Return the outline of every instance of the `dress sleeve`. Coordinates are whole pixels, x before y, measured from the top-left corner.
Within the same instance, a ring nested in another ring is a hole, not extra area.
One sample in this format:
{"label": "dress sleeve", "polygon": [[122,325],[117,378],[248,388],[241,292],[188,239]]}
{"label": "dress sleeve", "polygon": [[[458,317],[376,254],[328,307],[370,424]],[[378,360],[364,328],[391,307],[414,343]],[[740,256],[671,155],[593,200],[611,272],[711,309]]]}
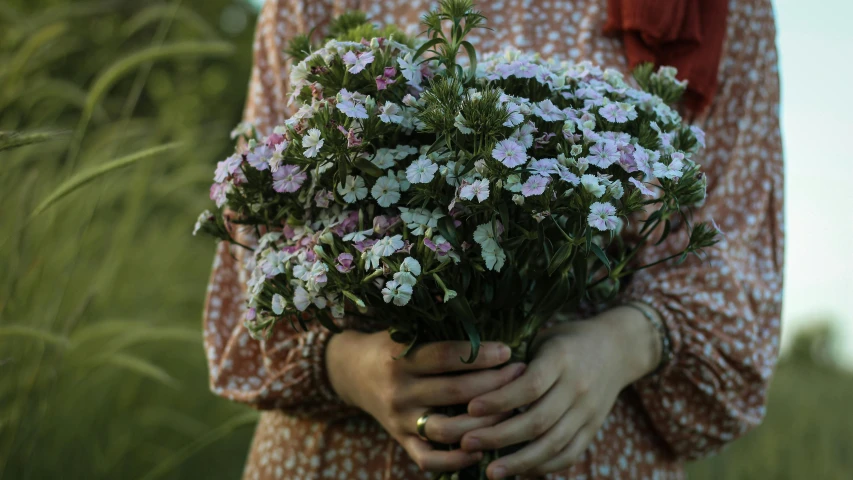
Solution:
{"label": "dress sleeve", "polygon": [[[266,341],[252,339],[244,325],[246,281],[248,273],[245,261],[248,254],[244,249],[223,242],[218,245],[209,282],[204,314],[204,339],[209,368],[211,389],[216,394],[234,401],[246,403],[260,409],[287,409],[310,415],[322,415],[325,419],[354,413],[353,409],[347,408],[331,387],[325,369],[325,348],[331,333],[315,323],[310,324],[307,331],[296,331],[286,322],[280,322]],[[244,119],[255,125],[262,134],[268,134],[274,126],[283,122],[286,115],[289,63],[283,53],[286,41],[292,35],[322,24],[324,16],[334,14],[319,9],[319,3],[306,0],[267,0],[258,22],[254,50],[254,65]]]}
{"label": "dress sleeve", "polygon": [[[673,358],[660,372],[634,385],[655,428],[676,456],[685,459],[699,458],[713,452],[758,425],[764,417],[766,392],[778,356],[782,289],[783,221],[783,170],[779,121],[779,86],[773,17],[769,0],[748,3],[753,14],[730,18],[728,46],[720,69],[721,89],[706,119],[699,123],[707,132],[707,148],[698,160],[708,174],[708,193],[706,203],[694,211],[694,221],[716,221],[724,233],[724,241],[706,251],[705,259],[692,258],[679,266],[667,264],[637,273],[626,291],[627,298],[648,303],[660,313],[669,332]],[[687,241],[684,229],[647,253],[647,261],[664,257]]]}

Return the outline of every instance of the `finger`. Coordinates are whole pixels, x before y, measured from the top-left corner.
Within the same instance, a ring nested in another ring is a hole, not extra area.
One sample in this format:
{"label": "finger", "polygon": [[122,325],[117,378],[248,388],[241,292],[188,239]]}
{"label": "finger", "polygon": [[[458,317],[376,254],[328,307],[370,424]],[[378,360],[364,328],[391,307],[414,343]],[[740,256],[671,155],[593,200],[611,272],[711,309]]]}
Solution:
{"label": "finger", "polygon": [[455,471],[463,469],[478,462],[482,459],[482,452],[465,452],[459,449],[449,451],[433,449],[428,443],[414,436],[409,436],[401,443],[412,459],[423,471],[434,472],[442,472]]}
{"label": "finger", "polygon": [[[534,404],[530,409],[503,422],[494,426],[469,432],[463,437],[462,448],[468,451],[474,451],[500,448],[539,438],[544,435],[567,414],[567,407],[571,406],[573,399],[570,395],[567,388],[558,384],[541,399]],[[570,436],[564,440],[567,443]]]}
{"label": "finger", "polygon": [[487,470],[490,478],[501,478],[505,476],[524,474],[538,468],[547,463],[553,463],[552,459],[566,450],[572,439],[587,422],[587,417],[569,409],[550,430],[516,452],[501,458],[490,464]]}
{"label": "finger", "polygon": [[591,423],[588,423],[580,428],[569,444],[558,454],[551,459],[545,462],[529,471],[529,474],[536,475],[547,475],[548,473],[557,472],[567,469],[572,465],[579,462],[582,458],[593,438],[597,430]]}
{"label": "finger", "polygon": [[532,362],[518,379],[492,392],[480,396],[469,402],[468,413],[473,416],[485,416],[510,411],[523,406],[528,405],[539,399],[549,391],[559,377],[558,370],[541,359],[537,359]]}
{"label": "finger", "polygon": [[467,342],[453,342],[447,341],[426,344],[418,348],[410,354],[400,359],[402,368],[409,373],[420,375],[438,374],[457,371],[476,370],[494,367],[502,364],[509,360],[511,352],[508,346],[497,342],[483,342],[476,358],[471,364],[466,364],[463,360],[469,358],[471,351],[471,345]]}
{"label": "finger", "polygon": [[407,403],[411,405],[440,406],[466,404],[472,399],[478,396],[495,390],[507,384],[522,374],[527,365],[520,363],[515,363],[504,367],[498,370],[485,370],[453,376],[420,377],[407,387]]}
{"label": "finger", "polygon": [[440,414],[432,414],[428,417],[425,429],[426,437],[434,442],[445,444],[454,444],[459,442],[464,434],[470,431],[491,426],[500,422],[511,416],[511,413],[506,413],[484,417],[472,417],[466,414],[451,417]]}

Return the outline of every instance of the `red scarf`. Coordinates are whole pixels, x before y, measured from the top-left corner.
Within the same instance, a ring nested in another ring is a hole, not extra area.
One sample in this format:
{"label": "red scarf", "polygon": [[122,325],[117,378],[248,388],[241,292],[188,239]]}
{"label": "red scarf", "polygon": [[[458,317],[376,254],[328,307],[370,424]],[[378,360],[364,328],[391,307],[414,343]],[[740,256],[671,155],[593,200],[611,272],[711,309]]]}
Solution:
{"label": "red scarf", "polygon": [[678,77],[689,82],[684,104],[695,113],[700,113],[711,104],[717,89],[717,74],[726,36],[729,0],[609,0],[607,22],[603,31],[608,35],[621,35],[630,67],[646,62],[677,67]]}

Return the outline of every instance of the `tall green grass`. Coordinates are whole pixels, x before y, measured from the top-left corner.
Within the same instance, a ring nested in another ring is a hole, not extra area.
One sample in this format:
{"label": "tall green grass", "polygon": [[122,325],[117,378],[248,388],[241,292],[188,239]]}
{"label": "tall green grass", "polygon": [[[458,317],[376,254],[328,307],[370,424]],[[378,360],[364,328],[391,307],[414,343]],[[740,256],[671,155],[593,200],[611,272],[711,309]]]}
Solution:
{"label": "tall green grass", "polygon": [[[205,355],[201,345],[200,314],[214,245],[189,235],[197,213],[209,206],[206,193],[214,161],[229,153],[228,131],[239,120],[251,59],[251,30],[230,37],[217,28],[225,7],[244,8],[232,0],[198,0],[182,2],[2,0],[0,8],[0,479],[152,479],[239,478],[257,413],[214,397],[207,389]],[[853,380],[847,375],[799,362],[783,367],[774,382],[766,425],[734,444],[722,456],[690,466],[693,479],[841,479],[853,478],[853,425],[848,411],[853,395]]]}
{"label": "tall green grass", "polygon": [[207,390],[199,315],[214,246],[188,235],[197,212],[205,208],[212,163],[231,149],[227,133],[240,116],[250,59],[250,30],[237,38],[224,36],[213,24],[230,1],[197,2],[198,12],[176,2],[4,2],[0,14],[0,132],[0,266],[0,478],[193,478],[206,474],[216,478],[238,477],[255,414],[215,398]]}

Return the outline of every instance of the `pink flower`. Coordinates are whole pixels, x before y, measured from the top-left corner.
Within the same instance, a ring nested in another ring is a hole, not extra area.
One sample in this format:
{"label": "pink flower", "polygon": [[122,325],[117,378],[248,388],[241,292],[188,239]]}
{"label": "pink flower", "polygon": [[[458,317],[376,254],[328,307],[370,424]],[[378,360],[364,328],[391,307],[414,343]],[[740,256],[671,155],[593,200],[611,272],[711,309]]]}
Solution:
{"label": "pink flower", "polygon": [[352,148],[360,146],[362,143],[362,139],[357,136],[354,129],[350,129],[348,130],[342,126],[338,124],[338,130],[342,132],[346,136],[347,140],[347,147]]}
{"label": "pink flower", "polygon": [[337,258],[337,262],[336,268],[339,272],[343,273],[347,273],[352,270],[353,266],[353,255],[346,253],[341,253]]}
{"label": "pink flower", "polygon": [[652,175],[652,169],[650,163],[650,157],[648,151],[642,147],[637,147],[633,153],[633,157],[634,163],[637,169],[645,174],[645,175],[650,176]]}
{"label": "pink flower", "polygon": [[580,185],[580,178],[564,166],[558,164],[557,169],[560,179],[574,186]]}
{"label": "pink flower", "polygon": [[251,321],[255,320],[256,316],[256,310],[253,306],[246,311],[245,318],[246,321]]}
{"label": "pink flower", "polygon": [[395,83],[394,79],[397,74],[396,68],[392,67],[385,67],[384,71],[382,75],[376,77],[377,90],[382,90],[387,89],[388,86]]}
{"label": "pink flower", "polygon": [[292,193],[298,190],[306,179],[307,175],[303,172],[302,173],[297,165],[284,165],[277,170],[273,175],[273,187],[276,192],[283,193]]}
{"label": "pink flower", "polygon": [[510,168],[513,168],[523,164],[527,161],[526,149],[520,144],[510,139],[506,139],[499,142],[493,150],[492,153],[492,157],[501,162],[506,166]]}
{"label": "pink flower", "polygon": [[599,114],[608,121],[614,123],[626,123],[629,119],[629,110],[624,109],[618,103],[611,103],[599,109]]}
{"label": "pink flower", "polygon": [[268,160],[272,157],[272,150],[266,145],[259,145],[247,154],[246,158],[248,163],[257,170],[265,170],[269,168]]}
{"label": "pink flower", "polygon": [[706,145],[705,140],[705,132],[696,126],[691,126],[690,129],[694,135],[696,139],[698,144],[704,149]]}
{"label": "pink flower", "polygon": [[532,175],[522,186],[522,192],[521,192],[524,197],[529,197],[535,195],[539,195],[544,192],[546,187],[549,182],[549,178],[537,175]]}
{"label": "pink flower", "polygon": [[638,180],[630,176],[629,182],[633,184],[643,195],[650,196],[654,195],[654,193],[645,183]]}
{"label": "pink flower", "polygon": [[603,169],[607,168],[620,160],[621,156],[620,152],[618,151],[614,142],[610,141],[598,142],[590,148],[590,154],[587,158],[587,161],[591,164]]}
{"label": "pink flower", "polygon": [[327,208],[332,200],[334,199],[334,195],[330,192],[324,189],[321,189],[315,194],[314,199],[316,206],[322,208]]}
{"label": "pink flower", "polygon": [[210,189],[210,199],[214,201],[217,207],[221,207],[225,204],[226,200],[226,195],[228,188],[228,184],[218,183],[214,183]]}
{"label": "pink flower", "polygon": [[431,250],[437,253],[440,258],[446,254],[451,251],[452,247],[450,243],[446,242],[439,244],[434,243],[430,238],[424,238],[424,245]]}
{"label": "pink flower", "polygon": [[388,88],[388,86],[395,83],[393,79],[386,77],[383,75],[379,75],[375,79],[377,90],[384,90]]}
{"label": "pink flower", "polygon": [[596,202],[591,205],[588,221],[589,225],[601,231],[614,230],[617,225],[616,209],[613,205],[609,203]]}
{"label": "pink flower", "polygon": [[274,133],[267,137],[265,144],[270,148],[274,148],[277,145],[285,140],[284,135]]}

